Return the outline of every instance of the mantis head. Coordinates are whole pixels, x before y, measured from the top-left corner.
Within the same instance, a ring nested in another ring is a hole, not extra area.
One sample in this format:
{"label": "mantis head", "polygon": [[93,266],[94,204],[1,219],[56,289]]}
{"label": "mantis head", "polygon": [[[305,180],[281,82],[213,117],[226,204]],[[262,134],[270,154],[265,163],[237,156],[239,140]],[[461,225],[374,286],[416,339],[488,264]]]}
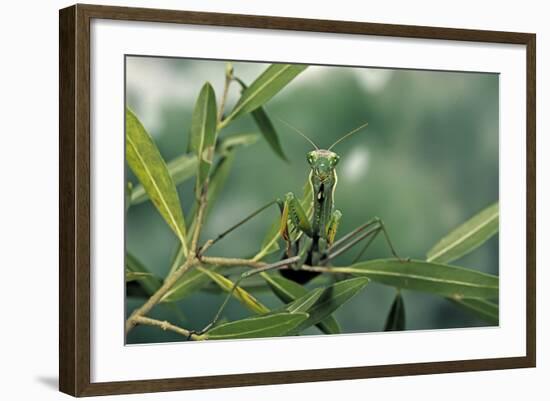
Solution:
{"label": "mantis head", "polygon": [[324,181],[331,176],[334,170],[340,159],[339,155],[329,150],[317,149],[312,151],[308,152],[307,156],[307,160],[313,172],[317,177],[320,181]]}
{"label": "mantis head", "polygon": [[303,137],[314,146],[315,150],[311,151],[307,153],[307,161],[316,177],[322,182],[333,175],[334,170],[340,159],[340,156],[331,150],[338,143],[366,127],[369,123],[365,123],[344,135],[337,140],[327,149],[321,149],[309,138],[299,130],[280,118],[279,120]]}

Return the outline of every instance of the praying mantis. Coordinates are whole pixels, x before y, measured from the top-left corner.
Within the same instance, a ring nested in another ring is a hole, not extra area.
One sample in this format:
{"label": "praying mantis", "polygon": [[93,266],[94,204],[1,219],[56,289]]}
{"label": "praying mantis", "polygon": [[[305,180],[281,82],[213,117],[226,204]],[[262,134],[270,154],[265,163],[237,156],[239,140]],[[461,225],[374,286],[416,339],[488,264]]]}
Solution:
{"label": "praying mantis", "polygon": [[281,260],[243,273],[234,283],[212,321],[200,331],[193,331],[192,334],[203,334],[215,326],[232,295],[244,279],[263,272],[279,270],[284,277],[304,285],[320,273],[303,269],[304,266],[324,266],[329,264],[331,260],[344,253],[363,240],[368,239],[354,261],[360,258],[379,234],[383,234],[386,243],[393,256],[400,261],[405,262],[409,259],[402,259],[395,250],[383,220],[377,217],[372,218],[337,240],[336,235],[342,216],[341,210],[335,209],[334,198],[338,180],[336,170],[340,156],[331,150],[340,142],[367,127],[368,123],[363,124],[342,136],[326,149],[319,148],[312,140],[299,130],[283,120],[279,120],[307,140],[315,148],[307,153],[306,159],[310,168],[308,180],[311,198],[305,208],[295,194],[291,192],[287,193],[284,198],[273,201],[254,212],[203,246],[199,251],[199,259],[206,249],[232,231],[272,205],[277,204],[281,212],[279,231],[280,236],[285,242],[285,250]]}

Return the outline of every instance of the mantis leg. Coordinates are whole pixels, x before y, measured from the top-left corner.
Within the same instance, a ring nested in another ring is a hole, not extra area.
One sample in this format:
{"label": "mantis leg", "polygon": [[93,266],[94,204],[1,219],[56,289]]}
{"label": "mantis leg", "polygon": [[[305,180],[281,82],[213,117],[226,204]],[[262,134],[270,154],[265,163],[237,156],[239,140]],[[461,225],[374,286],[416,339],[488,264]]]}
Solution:
{"label": "mantis leg", "polygon": [[[326,260],[328,261],[340,255],[364,239],[369,238],[362,249],[353,261],[354,264],[359,259],[378,235],[381,231],[383,234],[386,242],[393,256],[401,261],[406,261],[406,259],[402,259],[396,252],[390,237],[383,221],[379,218],[375,217],[351,232],[336,242],[334,244],[329,250]],[[367,231],[364,230],[370,227]]]}
{"label": "mantis leg", "polygon": [[[300,266],[305,263],[312,264],[313,259],[319,259],[318,255],[321,253],[317,250],[321,239],[318,233],[314,232],[312,225],[304,209],[293,193],[286,193],[281,222],[281,226],[280,230],[281,236],[287,243],[286,257],[292,257],[294,252],[301,256],[299,263],[295,266]],[[280,271],[283,277],[301,284],[308,282],[319,273],[314,272],[308,272],[295,268]],[[291,222],[292,229],[299,234],[291,239],[289,227],[289,221]],[[321,241],[326,242],[323,237]]]}
{"label": "mantis leg", "polygon": [[208,248],[225,237],[227,235],[241,226],[268,208],[275,204],[279,204],[280,209],[282,210],[282,202],[278,199],[273,201],[272,201],[253,212],[249,215],[232,226],[217,236],[213,239],[207,241],[204,245],[199,248],[198,252],[199,256],[203,254]]}
{"label": "mantis leg", "polygon": [[287,242],[290,241],[288,233],[288,221],[290,220],[294,226],[295,229],[303,232],[310,237],[314,235],[311,224],[306,213],[300,203],[292,192],[290,192],[285,195],[285,199],[283,209],[281,220],[281,227],[280,229],[281,235]]}
{"label": "mantis leg", "polygon": [[371,219],[365,223],[359,226],[336,241],[332,244],[331,249],[333,248],[337,248],[351,239],[357,235],[361,233],[366,229],[378,223],[379,218],[374,218],[372,219]]}
{"label": "mantis leg", "polygon": [[196,334],[200,335],[206,332],[212,328],[218,321],[226,306],[233,295],[236,289],[243,280],[254,275],[264,272],[268,271],[284,269],[288,268],[295,263],[300,261],[301,255],[300,255],[284,259],[280,261],[258,268],[244,272],[240,277],[236,280],[231,289],[226,296],[224,300],[213,319],[208,325],[198,332],[193,331],[192,334]]}
{"label": "mantis leg", "polygon": [[307,264],[314,265],[318,265],[321,261],[322,257],[326,255],[328,248],[330,248],[334,241],[336,234],[342,215],[342,214],[338,209],[332,212],[330,217],[326,226],[326,231],[323,236],[319,237],[317,241],[316,247],[312,250],[310,259]]}
{"label": "mantis leg", "polygon": [[327,244],[330,248],[334,242],[335,237],[339,226],[342,215],[342,213],[338,210],[336,210],[332,212],[331,217],[327,226],[327,232],[326,234]]}

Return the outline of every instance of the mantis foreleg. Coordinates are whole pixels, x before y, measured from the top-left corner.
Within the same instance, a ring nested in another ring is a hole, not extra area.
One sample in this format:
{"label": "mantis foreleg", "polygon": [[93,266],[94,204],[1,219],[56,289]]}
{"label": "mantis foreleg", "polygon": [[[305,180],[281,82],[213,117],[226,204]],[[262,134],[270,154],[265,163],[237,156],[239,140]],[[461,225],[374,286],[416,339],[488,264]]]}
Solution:
{"label": "mantis foreleg", "polygon": [[284,204],[281,220],[280,232],[285,241],[290,242],[288,226],[288,221],[291,221],[295,229],[300,230],[310,237],[313,237],[313,232],[311,224],[302,206],[293,193],[290,192],[286,194]]}

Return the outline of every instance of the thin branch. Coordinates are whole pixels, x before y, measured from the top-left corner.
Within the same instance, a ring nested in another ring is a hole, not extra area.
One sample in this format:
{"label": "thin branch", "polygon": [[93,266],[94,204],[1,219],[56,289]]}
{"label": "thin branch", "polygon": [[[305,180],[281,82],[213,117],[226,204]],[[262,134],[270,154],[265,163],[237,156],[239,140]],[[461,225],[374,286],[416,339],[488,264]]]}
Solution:
{"label": "thin branch", "polygon": [[135,323],[140,324],[158,327],[165,331],[167,330],[172,331],[181,335],[189,339],[198,340],[204,339],[200,335],[195,334],[188,330],[177,326],[167,321],[162,321],[142,316],[140,316],[135,318]]}
{"label": "thin branch", "polygon": [[182,275],[199,261],[193,256],[188,258],[182,266],[167,277],[163,284],[143,305],[135,310],[126,321],[125,327],[126,335],[136,324],[136,319],[142,317],[148,313],[155,305],[159,303],[162,298],[172,287]]}
{"label": "thin branch", "polygon": [[[306,271],[324,273],[330,273],[334,274],[343,273],[347,273],[347,271],[343,268],[336,268],[324,266],[314,266],[302,265],[301,269]],[[353,272],[349,272],[350,274]]]}
{"label": "thin branch", "polygon": [[229,92],[229,84],[230,86],[232,79],[233,81],[233,67],[229,66],[226,71],[225,76],[225,81],[223,87],[223,92],[222,97],[220,101],[220,106],[218,110],[217,123],[220,124],[222,120],[225,107],[225,103],[227,100],[227,95]]}
{"label": "thin branch", "polygon": [[200,260],[204,263],[213,265],[228,266],[246,266],[256,268],[260,268],[266,265],[266,263],[262,262],[255,261],[251,259],[230,258],[218,257],[214,257],[202,256]]}
{"label": "thin branch", "polygon": [[200,197],[199,202],[199,206],[196,219],[196,225],[195,225],[191,244],[190,249],[190,254],[197,255],[197,248],[198,242],[202,228],[203,224],[204,217],[207,206],[207,200],[208,184],[206,183],[203,188],[203,191]]}
{"label": "thin branch", "polygon": [[[161,287],[140,307],[133,311],[129,318],[126,320],[125,329],[126,335],[137,324],[145,324],[157,326],[180,333],[189,332],[183,329],[166,322],[161,322],[145,317],[150,311],[185,273],[192,267],[202,262],[199,254],[198,243],[204,222],[207,206],[208,180],[202,188],[200,196],[198,200],[199,205],[197,215],[192,227],[192,237],[189,251],[186,256],[186,260],[180,268],[171,270]],[[232,65],[228,63],[226,71],[224,88],[217,116],[218,132],[221,128],[220,125],[226,102],[230,85],[233,79],[233,74]],[[263,267],[259,263],[243,259],[211,258],[211,261],[204,261],[207,263],[231,266],[240,266]],[[207,244],[206,248],[213,244],[217,240],[210,240]],[[185,247],[186,243],[181,245]]]}

